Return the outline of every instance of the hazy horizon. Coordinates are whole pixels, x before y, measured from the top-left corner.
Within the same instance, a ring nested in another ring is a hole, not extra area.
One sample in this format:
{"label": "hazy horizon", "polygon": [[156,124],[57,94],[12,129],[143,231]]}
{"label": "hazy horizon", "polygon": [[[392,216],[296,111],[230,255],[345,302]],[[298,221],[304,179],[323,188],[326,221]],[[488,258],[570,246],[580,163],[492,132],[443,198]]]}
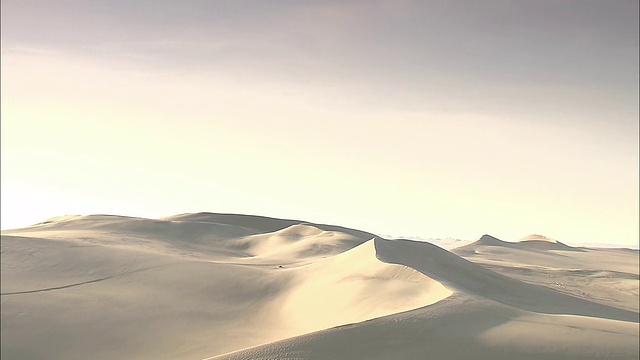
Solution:
{"label": "hazy horizon", "polygon": [[503,240],[515,240],[536,232],[569,244],[604,243],[638,248],[638,95],[638,1],[489,1],[484,3],[439,1],[310,2],[202,1],[137,3],[61,1],[2,1],[2,110],[1,153],[2,229],[24,226],[65,214],[109,214],[152,218],[199,211],[250,214],[340,225],[382,234],[473,240],[486,232]]}

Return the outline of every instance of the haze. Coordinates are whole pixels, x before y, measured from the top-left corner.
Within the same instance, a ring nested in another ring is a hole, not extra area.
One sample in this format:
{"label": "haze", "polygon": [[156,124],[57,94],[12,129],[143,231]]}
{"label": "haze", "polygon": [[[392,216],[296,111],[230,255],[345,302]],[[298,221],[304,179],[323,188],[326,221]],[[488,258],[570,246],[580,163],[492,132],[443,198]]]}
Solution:
{"label": "haze", "polygon": [[2,229],[26,226],[57,215],[104,213],[148,217],[203,211],[254,214],[335,224],[386,234],[475,239],[486,232],[509,241],[535,232],[569,243],[609,243],[632,247],[638,246],[638,1],[489,1],[485,2],[417,1],[308,1],[181,1],[128,2],[36,1],[2,1],[2,122],[1,141]]}

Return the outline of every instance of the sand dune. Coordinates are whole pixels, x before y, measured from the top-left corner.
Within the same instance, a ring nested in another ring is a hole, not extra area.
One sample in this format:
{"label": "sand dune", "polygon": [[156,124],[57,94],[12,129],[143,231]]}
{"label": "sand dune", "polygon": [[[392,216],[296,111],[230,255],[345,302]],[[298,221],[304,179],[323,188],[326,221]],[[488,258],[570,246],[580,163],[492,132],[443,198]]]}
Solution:
{"label": "sand dune", "polygon": [[637,321],[638,313],[595,303],[579,298],[567,295],[549,288],[529,284],[493,271],[473,263],[439,248],[435,245],[405,240],[390,241],[377,238],[377,248],[381,259],[385,262],[403,264],[426,274],[441,282],[450,289],[454,289],[478,295],[491,300],[525,310],[551,314],[558,314],[579,315],[626,321]]}
{"label": "sand dune", "polygon": [[329,225],[245,215],[199,213],[178,215],[155,220],[105,215],[56,217],[30,227],[2,232],[1,246],[2,359],[66,358],[191,359],[215,356],[220,359],[413,359],[418,358],[539,359],[638,358],[638,252],[615,249],[574,248],[538,235],[513,244],[485,235],[474,243],[449,251],[425,242],[383,239],[367,232]]}
{"label": "sand dune", "polygon": [[555,240],[539,235],[528,236],[517,242],[509,242],[498,239],[490,235],[485,234],[475,242],[458,248],[458,251],[465,250],[474,249],[480,246],[498,246],[506,248],[529,250],[555,250],[578,251],[582,251],[578,248],[575,248]]}
{"label": "sand dune", "polygon": [[570,247],[559,242],[547,247],[537,245],[529,246],[530,243],[509,243],[485,235],[474,243],[451,250],[456,254],[482,266],[513,278],[540,285],[568,294],[594,302],[638,312],[638,254],[638,250],[627,249]]}
{"label": "sand dune", "polygon": [[348,323],[354,323],[431,304],[449,296],[452,292],[432,279],[409,267],[387,264],[377,259],[373,239],[361,245],[336,256],[319,261],[297,271],[296,276],[296,284],[283,300],[282,315],[290,329],[289,336],[296,335]]}
{"label": "sand dune", "polygon": [[549,237],[543,235],[537,234],[530,234],[519,239],[519,242],[528,241],[543,241],[553,243],[558,243],[558,241]]}
{"label": "sand dune", "polygon": [[571,316],[556,316],[525,312],[487,300],[462,294],[456,294],[444,300],[424,308],[380,318],[367,322],[329,329],[212,358],[217,360],[268,359],[511,359],[637,359],[638,330],[637,323]]}

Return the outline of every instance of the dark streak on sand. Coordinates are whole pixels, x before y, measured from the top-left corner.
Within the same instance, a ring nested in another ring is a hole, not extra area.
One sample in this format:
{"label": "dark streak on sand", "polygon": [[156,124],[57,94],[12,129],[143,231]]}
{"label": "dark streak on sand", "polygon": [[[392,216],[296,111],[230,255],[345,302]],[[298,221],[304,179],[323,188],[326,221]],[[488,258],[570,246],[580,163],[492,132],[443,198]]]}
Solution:
{"label": "dark streak on sand", "polygon": [[26,294],[58,290],[69,288],[82,285],[98,282],[109,279],[120,275],[114,275],[96,279],[82,282],[61,286],[41,289],[22,291],[4,293],[0,293],[0,296],[11,295],[15,295]]}
{"label": "dark streak on sand", "polygon": [[150,267],[122,273],[112,275],[96,279],[75,283],[61,286],[30,290],[12,292],[0,293],[0,296],[10,295],[14,295],[29,294],[49,291],[60,290],[83,285],[99,282],[126,275],[129,275],[134,273],[152,269],[164,266],[172,264],[163,264]]}

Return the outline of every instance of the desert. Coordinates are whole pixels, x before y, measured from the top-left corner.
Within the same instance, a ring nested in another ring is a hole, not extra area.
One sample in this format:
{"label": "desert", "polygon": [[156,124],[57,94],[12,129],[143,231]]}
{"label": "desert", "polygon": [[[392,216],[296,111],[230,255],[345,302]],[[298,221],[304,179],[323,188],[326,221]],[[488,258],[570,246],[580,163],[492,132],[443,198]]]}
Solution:
{"label": "desert", "polygon": [[385,239],[364,231],[335,226],[247,215],[198,213],[151,219],[106,215],[57,217],[29,227],[1,232],[2,359],[85,358],[174,359],[466,359],[632,359],[638,357],[638,250],[572,247],[555,240],[534,238],[509,243],[485,234],[475,242],[447,250],[430,243],[403,239]]}
{"label": "desert", "polygon": [[0,105],[0,356],[3,360],[78,359],[355,360],[576,360],[639,359],[640,268],[640,2],[636,0],[312,0],[130,0],[1,0]]}

